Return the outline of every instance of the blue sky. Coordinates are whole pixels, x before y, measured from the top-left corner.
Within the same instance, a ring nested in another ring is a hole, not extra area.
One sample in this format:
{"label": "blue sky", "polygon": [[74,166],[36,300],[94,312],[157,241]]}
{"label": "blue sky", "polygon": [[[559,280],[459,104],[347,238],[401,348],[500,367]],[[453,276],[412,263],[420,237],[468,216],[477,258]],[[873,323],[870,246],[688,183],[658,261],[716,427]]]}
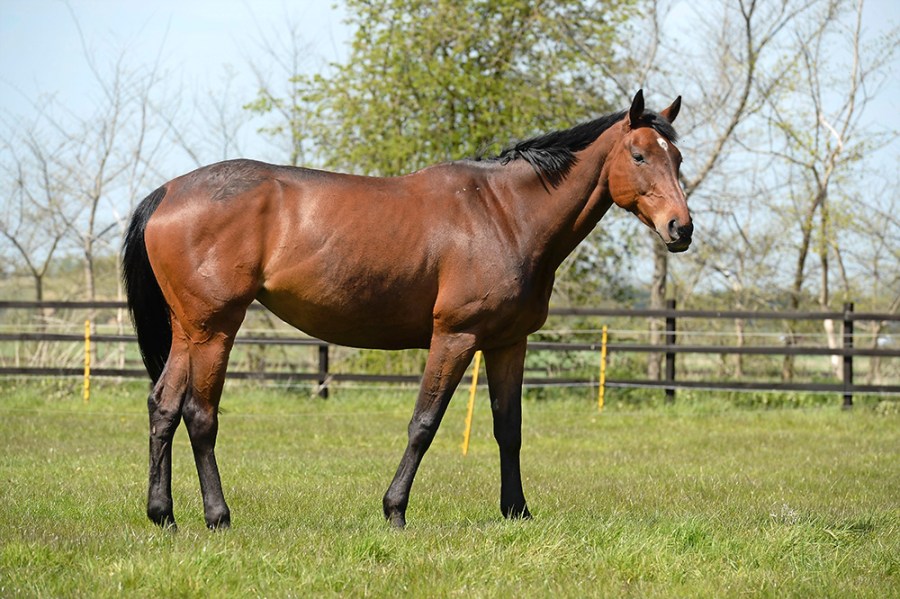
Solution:
{"label": "blue sky", "polygon": [[[164,66],[190,84],[212,87],[221,79],[227,63],[239,73],[240,99],[248,101],[254,97],[256,85],[247,62],[260,57],[259,40],[266,35],[284,35],[280,24],[292,19],[300,25],[302,38],[310,44],[309,70],[316,70],[323,62],[343,58],[350,33],[332,0],[155,0],[151,2],[119,0],[0,0],[0,118],[26,116],[33,111],[33,102],[51,94],[59,101],[77,112],[79,106],[89,101],[84,92],[89,73],[76,21],[83,32],[88,53],[100,60],[125,53],[130,65],[148,64],[160,58]],[[900,23],[900,0],[866,0],[865,28],[872,33]],[[888,83],[870,113],[900,129],[900,74],[896,68],[893,81]],[[679,8],[702,10],[702,6],[683,1]]]}
{"label": "blue sky", "polygon": [[106,56],[118,56],[124,49],[130,64],[153,63],[159,55],[164,66],[180,72],[188,81],[215,82],[222,74],[225,63],[240,71],[252,97],[253,80],[248,71],[248,60],[260,55],[259,41],[265,31],[277,31],[278,24],[291,16],[302,26],[302,38],[311,44],[315,57],[309,61],[312,69],[321,61],[339,59],[349,33],[341,15],[329,1],[241,0],[154,0],[150,2],[113,0],[0,0],[0,111],[15,114],[27,113],[32,101],[48,94],[56,94],[61,101],[78,103],[86,79],[90,78],[76,20],[84,35],[88,52],[102,60]]}

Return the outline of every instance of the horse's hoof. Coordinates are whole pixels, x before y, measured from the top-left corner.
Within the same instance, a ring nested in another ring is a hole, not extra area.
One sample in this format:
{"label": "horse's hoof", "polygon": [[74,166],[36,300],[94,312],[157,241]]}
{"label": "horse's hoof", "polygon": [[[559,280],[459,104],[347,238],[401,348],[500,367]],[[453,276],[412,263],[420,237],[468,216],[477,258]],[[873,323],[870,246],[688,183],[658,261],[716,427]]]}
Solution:
{"label": "horse's hoof", "polygon": [[514,506],[501,507],[501,511],[506,519],[514,519],[529,520],[533,518],[526,505],[522,504],[521,506]]}
{"label": "horse's hoof", "polygon": [[405,515],[402,513],[397,511],[393,511],[385,514],[385,519],[389,522],[391,527],[398,530],[406,528],[406,524]]}
{"label": "horse's hoof", "polygon": [[210,514],[205,517],[207,528],[210,530],[228,530],[231,526],[230,512],[227,508]]}
{"label": "horse's hoof", "polygon": [[230,518],[227,518],[214,521],[207,520],[206,524],[208,529],[212,531],[228,530],[231,526]]}
{"label": "horse's hoof", "polygon": [[152,502],[148,503],[147,514],[149,519],[161,528],[176,531],[177,527],[173,512],[171,505],[160,503]]}

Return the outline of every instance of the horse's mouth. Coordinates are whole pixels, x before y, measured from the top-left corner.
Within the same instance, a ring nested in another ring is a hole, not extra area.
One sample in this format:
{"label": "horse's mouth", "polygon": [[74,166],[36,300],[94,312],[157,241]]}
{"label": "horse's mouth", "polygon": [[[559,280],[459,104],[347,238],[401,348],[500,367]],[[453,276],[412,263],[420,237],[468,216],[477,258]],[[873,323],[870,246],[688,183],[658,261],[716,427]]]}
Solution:
{"label": "horse's mouth", "polygon": [[680,253],[685,251],[689,248],[691,244],[692,238],[688,237],[686,238],[681,238],[675,241],[670,242],[666,243],[666,247],[669,253]]}

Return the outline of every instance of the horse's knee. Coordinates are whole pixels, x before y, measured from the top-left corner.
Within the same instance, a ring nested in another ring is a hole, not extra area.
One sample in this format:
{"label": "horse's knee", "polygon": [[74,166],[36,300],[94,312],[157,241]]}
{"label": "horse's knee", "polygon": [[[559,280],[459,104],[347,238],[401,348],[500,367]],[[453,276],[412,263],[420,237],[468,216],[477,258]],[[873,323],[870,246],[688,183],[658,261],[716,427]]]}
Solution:
{"label": "horse's knee", "polygon": [[414,418],[410,422],[408,429],[408,439],[410,447],[414,450],[426,451],[437,433],[439,422],[431,418]]}
{"label": "horse's knee", "polygon": [[201,440],[209,440],[214,442],[217,434],[218,424],[218,420],[214,409],[208,406],[200,405],[198,401],[194,399],[189,399],[185,404],[182,411],[186,426],[192,439]]}

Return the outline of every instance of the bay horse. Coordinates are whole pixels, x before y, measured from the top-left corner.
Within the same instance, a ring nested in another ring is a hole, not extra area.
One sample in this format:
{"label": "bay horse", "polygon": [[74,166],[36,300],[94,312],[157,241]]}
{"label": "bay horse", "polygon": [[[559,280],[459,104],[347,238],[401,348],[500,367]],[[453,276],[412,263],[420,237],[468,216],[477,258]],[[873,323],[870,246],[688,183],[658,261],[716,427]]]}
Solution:
{"label": "bay horse", "polygon": [[681,96],[660,113],[645,110],[642,91],[636,93],[629,109],[511,145],[495,158],[444,163],[396,178],[363,177],[238,159],[210,165],[169,181],[141,202],[132,216],[123,246],[123,278],[143,360],[154,385],[149,395],[149,482],[147,514],[158,526],[175,527],[171,489],[172,437],[182,417],[187,427],[199,477],[206,524],[210,529],[230,527],[231,517],[223,493],[214,451],[218,427],[218,410],[230,351],[249,305],[255,299],[293,327],[333,344],[378,349],[427,348],[429,352],[402,459],[383,499],[383,514],[393,527],[403,527],[414,474],[436,433],[448,403],[476,350],[484,351],[495,435],[500,454],[500,509],[506,518],[530,518],[520,476],[521,400],[526,338],[545,323],[556,269],[615,203],[657,232],[670,252],[683,252],[691,243],[693,224],[679,180],[680,156],[672,123],[680,110]]}

